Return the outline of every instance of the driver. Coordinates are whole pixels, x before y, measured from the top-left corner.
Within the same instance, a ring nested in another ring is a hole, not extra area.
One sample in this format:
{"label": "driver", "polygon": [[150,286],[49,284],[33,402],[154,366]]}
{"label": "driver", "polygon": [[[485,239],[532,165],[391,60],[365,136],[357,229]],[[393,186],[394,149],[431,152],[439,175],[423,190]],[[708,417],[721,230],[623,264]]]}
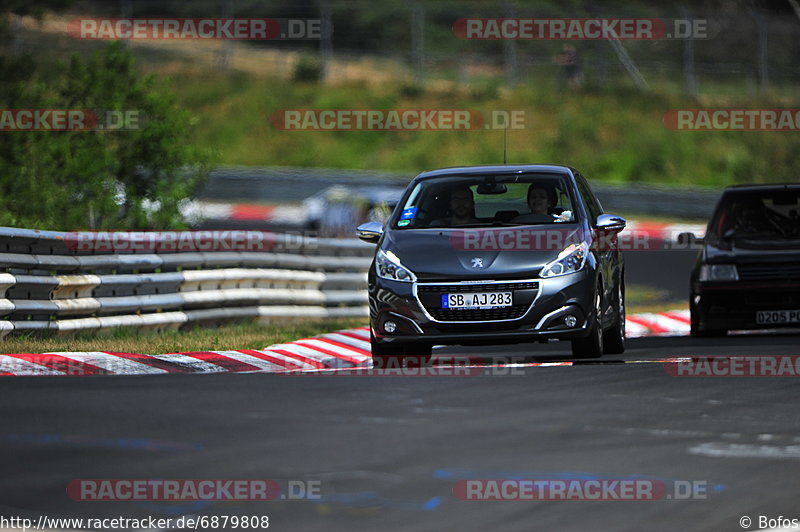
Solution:
{"label": "driver", "polygon": [[764,231],[768,231],[773,229],[766,218],[764,205],[761,199],[755,198],[745,198],[733,204],[730,210],[733,218],[732,228],[735,234],[743,234]]}
{"label": "driver", "polygon": [[468,186],[464,185],[451,190],[449,198],[449,216],[444,218],[434,220],[431,225],[455,226],[459,225],[477,223],[481,222],[475,217],[474,204],[474,198],[471,190]]}

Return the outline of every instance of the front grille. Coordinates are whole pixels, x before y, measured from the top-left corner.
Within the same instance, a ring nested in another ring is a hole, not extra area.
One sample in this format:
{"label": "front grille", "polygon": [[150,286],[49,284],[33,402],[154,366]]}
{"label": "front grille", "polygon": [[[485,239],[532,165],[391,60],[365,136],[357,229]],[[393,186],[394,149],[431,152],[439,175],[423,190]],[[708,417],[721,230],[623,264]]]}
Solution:
{"label": "front grille", "polygon": [[507,320],[516,319],[521,317],[530,305],[512,305],[514,306],[495,309],[461,309],[455,310],[426,308],[433,318],[440,321],[484,321]]}
{"label": "front grille", "polygon": [[418,294],[429,293],[433,293],[437,294],[457,292],[489,292],[508,291],[538,289],[538,282],[532,282],[510,283],[494,283],[488,284],[484,283],[466,284],[427,285],[422,284],[418,285]]}
{"label": "front grille", "polygon": [[800,308],[800,293],[796,291],[783,291],[779,293],[773,290],[755,295],[750,295],[740,299],[738,295],[730,298],[734,304],[743,302],[745,306],[754,307],[761,309],[765,309],[771,306],[779,305],[783,307],[796,307]]}
{"label": "front grille", "polygon": [[744,280],[748,281],[755,280],[800,280],[800,263],[794,262],[788,263],[743,263],[737,264],[737,268],[740,280]]}
{"label": "front grille", "polygon": [[[417,290],[420,301],[427,311],[435,320],[449,322],[515,320],[523,316],[534,300],[539,288],[539,283],[534,281],[526,282],[457,284],[440,284],[430,285],[422,284],[418,285]],[[501,291],[512,291],[515,304],[511,306],[493,309],[447,309],[441,307],[441,294],[452,293],[491,292],[498,292]]]}
{"label": "front grille", "polygon": [[457,333],[470,334],[484,332],[490,332],[511,331],[518,330],[521,326],[519,322],[513,321],[488,321],[485,323],[471,323],[467,322],[459,323],[445,323],[437,324],[436,328],[443,333]]}

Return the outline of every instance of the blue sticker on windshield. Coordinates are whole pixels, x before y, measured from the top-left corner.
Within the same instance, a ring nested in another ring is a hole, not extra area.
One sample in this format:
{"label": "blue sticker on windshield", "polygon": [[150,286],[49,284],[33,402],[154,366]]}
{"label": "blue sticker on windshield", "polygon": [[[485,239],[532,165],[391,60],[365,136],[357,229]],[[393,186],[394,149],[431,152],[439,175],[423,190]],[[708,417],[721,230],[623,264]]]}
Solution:
{"label": "blue sticker on windshield", "polygon": [[415,217],[417,211],[417,207],[412,207],[404,209],[400,217],[401,220],[412,219]]}

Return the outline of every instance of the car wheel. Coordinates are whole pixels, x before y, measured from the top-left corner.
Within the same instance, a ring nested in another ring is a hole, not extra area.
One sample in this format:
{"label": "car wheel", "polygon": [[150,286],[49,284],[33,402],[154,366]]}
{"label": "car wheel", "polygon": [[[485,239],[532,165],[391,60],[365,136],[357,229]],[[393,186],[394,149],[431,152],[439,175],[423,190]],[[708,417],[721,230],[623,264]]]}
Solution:
{"label": "car wheel", "polygon": [[622,354],[625,350],[625,337],[626,333],[625,329],[626,321],[624,291],[624,283],[620,279],[617,295],[617,319],[615,325],[610,329],[604,332],[603,338],[604,350],[604,354]]}
{"label": "car wheel", "polygon": [[572,352],[573,357],[584,358],[597,358],[602,356],[603,352],[603,345],[602,314],[600,287],[598,287],[598,291],[595,296],[594,313],[595,316],[594,323],[590,330],[589,334],[585,339],[571,340]]}
{"label": "car wheel", "polygon": [[418,367],[428,364],[432,355],[432,345],[420,343],[405,343],[395,342],[382,344],[377,342],[371,331],[370,335],[372,359],[374,368],[397,368],[405,366],[410,367]]}
{"label": "car wheel", "polygon": [[[697,338],[708,337],[719,337],[727,335],[727,330],[717,329],[711,329],[702,325],[706,320],[699,309],[695,305],[694,303],[690,303],[690,335]],[[694,301],[694,296],[692,294],[691,301]]]}

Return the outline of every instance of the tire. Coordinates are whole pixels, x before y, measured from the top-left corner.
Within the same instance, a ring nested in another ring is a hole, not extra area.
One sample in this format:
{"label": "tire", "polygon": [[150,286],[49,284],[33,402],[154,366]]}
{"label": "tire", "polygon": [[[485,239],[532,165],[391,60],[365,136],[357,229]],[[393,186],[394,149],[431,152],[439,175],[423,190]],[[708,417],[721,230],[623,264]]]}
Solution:
{"label": "tire", "polygon": [[625,328],[626,321],[625,306],[624,283],[621,278],[617,293],[617,319],[615,325],[603,333],[603,344],[604,354],[622,354],[625,350],[625,337],[626,333]]}
{"label": "tire", "polygon": [[[727,330],[721,329],[711,329],[703,326],[702,323],[706,321],[705,318],[700,311],[692,302],[690,305],[690,337],[701,338],[721,337],[727,335]],[[692,294],[691,301],[694,301],[694,296]]]}
{"label": "tire", "polygon": [[387,343],[378,343],[372,333],[370,333],[371,350],[374,368],[397,368],[405,366],[410,367],[419,367],[428,364],[432,355],[432,345],[421,343],[401,343],[397,342]]}
{"label": "tire", "polygon": [[573,357],[578,358],[599,358],[603,355],[604,335],[602,329],[602,313],[601,296],[600,292],[601,288],[598,282],[598,290],[595,296],[594,312],[595,316],[594,322],[587,337],[582,339],[572,340],[571,343]]}

